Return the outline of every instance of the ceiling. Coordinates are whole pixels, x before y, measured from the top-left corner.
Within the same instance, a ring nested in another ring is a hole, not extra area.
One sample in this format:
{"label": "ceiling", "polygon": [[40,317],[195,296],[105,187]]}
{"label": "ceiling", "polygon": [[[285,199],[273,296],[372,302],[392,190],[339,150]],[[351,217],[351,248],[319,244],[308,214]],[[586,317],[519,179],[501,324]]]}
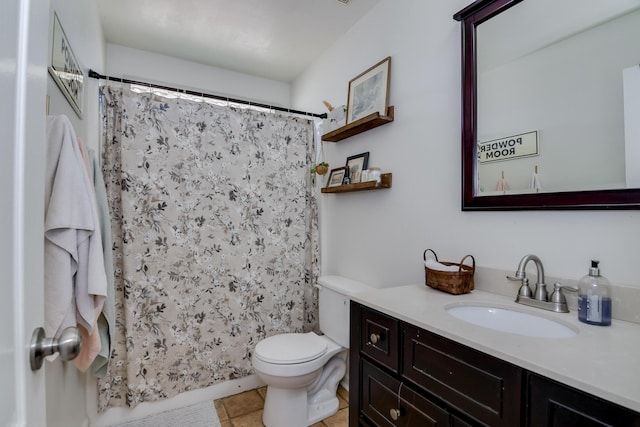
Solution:
{"label": "ceiling", "polygon": [[380,0],[135,0],[98,0],[102,24],[106,42],[165,55],[283,82],[291,82],[374,6]]}

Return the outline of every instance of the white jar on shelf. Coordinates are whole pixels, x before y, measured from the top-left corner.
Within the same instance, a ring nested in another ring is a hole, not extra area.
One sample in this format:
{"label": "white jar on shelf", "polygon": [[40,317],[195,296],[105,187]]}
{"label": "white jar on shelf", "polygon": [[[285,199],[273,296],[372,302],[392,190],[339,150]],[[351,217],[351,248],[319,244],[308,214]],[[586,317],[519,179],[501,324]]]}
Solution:
{"label": "white jar on shelf", "polygon": [[370,182],[375,180],[378,184],[381,183],[381,171],[379,167],[371,167],[370,166],[368,176],[369,174],[369,178]]}

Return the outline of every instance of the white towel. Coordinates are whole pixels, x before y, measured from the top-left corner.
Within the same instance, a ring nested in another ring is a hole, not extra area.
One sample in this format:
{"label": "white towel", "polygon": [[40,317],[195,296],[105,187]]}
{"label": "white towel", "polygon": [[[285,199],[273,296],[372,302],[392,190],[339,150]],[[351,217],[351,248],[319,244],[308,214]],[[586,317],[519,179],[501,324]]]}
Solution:
{"label": "white towel", "polygon": [[530,189],[534,189],[538,191],[542,189],[542,187],[540,179],[538,174],[534,172],[532,175],[530,183]]}
{"label": "white towel", "polygon": [[425,262],[425,266],[429,268],[429,269],[441,271],[452,272],[456,272],[460,270],[461,269],[457,266],[448,266],[438,262],[432,259],[427,259]]}
{"label": "white towel", "polygon": [[107,283],[105,273],[101,239],[98,225],[95,197],[74,130],[68,118],[64,116],[54,116],[47,119],[47,150],[45,184],[45,328],[47,336],[57,336],[64,328],[81,324],[87,331],[92,332],[96,319],[96,307],[100,307],[106,295]]}

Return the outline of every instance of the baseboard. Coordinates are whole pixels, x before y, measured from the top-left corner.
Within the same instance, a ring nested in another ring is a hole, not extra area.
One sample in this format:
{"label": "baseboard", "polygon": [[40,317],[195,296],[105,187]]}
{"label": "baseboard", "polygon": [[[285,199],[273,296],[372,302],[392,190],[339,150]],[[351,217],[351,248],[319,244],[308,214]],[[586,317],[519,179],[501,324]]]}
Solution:
{"label": "baseboard", "polygon": [[87,398],[88,406],[87,411],[90,416],[90,427],[106,427],[138,419],[165,411],[191,405],[207,400],[211,401],[263,386],[265,385],[255,374],[239,379],[227,381],[201,389],[185,392],[166,400],[141,403],[134,408],[110,408],[101,414],[97,414],[97,397],[95,379],[93,380],[94,386],[87,386]]}

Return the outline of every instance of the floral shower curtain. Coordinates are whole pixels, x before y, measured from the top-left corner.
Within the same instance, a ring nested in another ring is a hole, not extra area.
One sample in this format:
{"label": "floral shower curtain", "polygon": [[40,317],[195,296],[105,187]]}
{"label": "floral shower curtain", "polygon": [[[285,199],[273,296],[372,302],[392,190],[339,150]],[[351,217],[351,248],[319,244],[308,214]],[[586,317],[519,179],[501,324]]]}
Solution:
{"label": "floral shower curtain", "polygon": [[116,334],[108,376],[99,381],[99,410],[115,406],[134,406],[142,402],[161,399],[252,373],[250,354],[258,341],[274,333],[307,331],[316,329],[317,307],[311,287],[318,275],[318,238],[317,205],[309,172],[314,157],[313,121],[180,98],[172,99],[148,93],[136,93],[128,87],[101,87],[103,110],[103,168],[112,218],[116,300]]}

